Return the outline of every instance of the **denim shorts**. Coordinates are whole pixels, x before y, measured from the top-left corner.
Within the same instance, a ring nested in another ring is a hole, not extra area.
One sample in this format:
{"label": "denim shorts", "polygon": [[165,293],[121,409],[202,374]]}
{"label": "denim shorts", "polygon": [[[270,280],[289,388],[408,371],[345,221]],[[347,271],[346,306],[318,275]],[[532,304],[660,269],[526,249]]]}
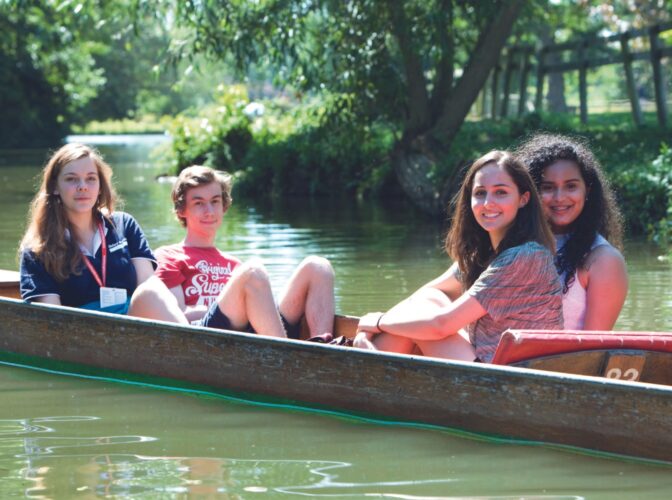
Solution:
{"label": "denim shorts", "polygon": [[[194,325],[225,330],[233,330],[231,321],[221,310],[217,302],[213,302],[203,318],[193,323]],[[280,315],[281,321],[286,331],[288,338],[298,339],[300,335],[300,322],[292,326],[281,313]],[[250,333],[257,333],[249,323],[242,331]]]}

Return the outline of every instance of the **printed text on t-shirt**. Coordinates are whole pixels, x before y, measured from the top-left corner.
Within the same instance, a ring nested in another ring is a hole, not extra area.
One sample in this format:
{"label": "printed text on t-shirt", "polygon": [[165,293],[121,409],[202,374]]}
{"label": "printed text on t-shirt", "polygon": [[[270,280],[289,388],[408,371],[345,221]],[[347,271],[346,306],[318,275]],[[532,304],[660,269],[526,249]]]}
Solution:
{"label": "printed text on t-shirt", "polygon": [[232,272],[231,262],[223,266],[209,263],[205,260],[201,260],[195,264],[195,268],[199,270],[201,274],[197,274],[192,277],[191,284],[185,288],[185,297],[198,296],[197,305],[210,305],[224,288]]}

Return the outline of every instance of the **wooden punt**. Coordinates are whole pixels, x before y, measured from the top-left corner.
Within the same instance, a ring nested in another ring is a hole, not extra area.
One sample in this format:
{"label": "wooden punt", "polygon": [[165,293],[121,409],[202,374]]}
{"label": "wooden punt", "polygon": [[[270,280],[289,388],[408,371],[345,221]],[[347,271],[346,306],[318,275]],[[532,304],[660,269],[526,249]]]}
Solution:
{"label": "wooden punt", "polygon": [[[345,347],[169,324],[62,307],[25,303],[9,296],[16,293],[16,274],[3,272],[0,303],[0,362],[54,370],[63,373],[81,373],[128,381],[140,381],[174,387],[271,400],[389,420],[422,423],[498,437],[568,446],[672,464],[672,386],[481,363],[468,363],[421,357],[372,352]],[[357,320],[340,316],[334,325],[338,331],[351,331]]]}

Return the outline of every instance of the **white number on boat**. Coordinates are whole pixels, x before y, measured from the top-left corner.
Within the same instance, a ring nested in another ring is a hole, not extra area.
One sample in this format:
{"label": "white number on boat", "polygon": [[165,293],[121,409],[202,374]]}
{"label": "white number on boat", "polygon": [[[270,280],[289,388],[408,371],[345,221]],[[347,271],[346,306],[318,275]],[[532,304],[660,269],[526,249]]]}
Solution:
{"label": "white number on boat", "polygon": [[632,381],[637,381],[640,375],[638,370],[634,368],[630,368],[622,372],[621,368],[614,367],[609,370],[606,374],[606,378],[617,379],[622,379]]}

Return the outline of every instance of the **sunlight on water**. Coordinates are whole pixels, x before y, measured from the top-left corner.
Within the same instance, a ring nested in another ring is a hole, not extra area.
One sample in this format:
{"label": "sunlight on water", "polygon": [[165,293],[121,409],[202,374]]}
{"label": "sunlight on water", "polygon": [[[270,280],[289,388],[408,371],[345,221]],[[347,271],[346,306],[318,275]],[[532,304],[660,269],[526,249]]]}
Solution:
{"label": "sunlight on water", "polygon": [[[540,447],[477,441],[434,430],[378,425],[306,413],[230,403],[217,399],[59,376],[1,366],[0,381],[0,498],[15,496],[58,498],[106,496],[141,498],[250,498],[262,493],[272,497],[492,498],[666,498],[672,486],[670,469],[582,455]],[[261,257],[266,262],[276,292],[304,256],[315,253],[330,258],[336,270],[336,289],[339,312],[354,314],[387,308],[447,268],[448,260],[442,251],[443,221],[428,219],[400,201],[383,205],[365,201],[292,199],[272,203],[239,199],[234,191],[234,204],[226,216],[217,246],[242,258]],[[170,184],[155,182],[153,177],[164,170],[140,148],[101,147],[115,169],[116,183],[125,200],[125,209],[136,216],[154,247],[179,241],[184,234],[170,210]],[[658,258],[659,250],[645,243],[629,243],[626,254],[630,276],[630,291],[618,329],[672,330],[672,264]],[[0,267],[16,269],[16,251],[45,151],[8,152],[0,160],[0,179],[8,188],[0,200]]]}

